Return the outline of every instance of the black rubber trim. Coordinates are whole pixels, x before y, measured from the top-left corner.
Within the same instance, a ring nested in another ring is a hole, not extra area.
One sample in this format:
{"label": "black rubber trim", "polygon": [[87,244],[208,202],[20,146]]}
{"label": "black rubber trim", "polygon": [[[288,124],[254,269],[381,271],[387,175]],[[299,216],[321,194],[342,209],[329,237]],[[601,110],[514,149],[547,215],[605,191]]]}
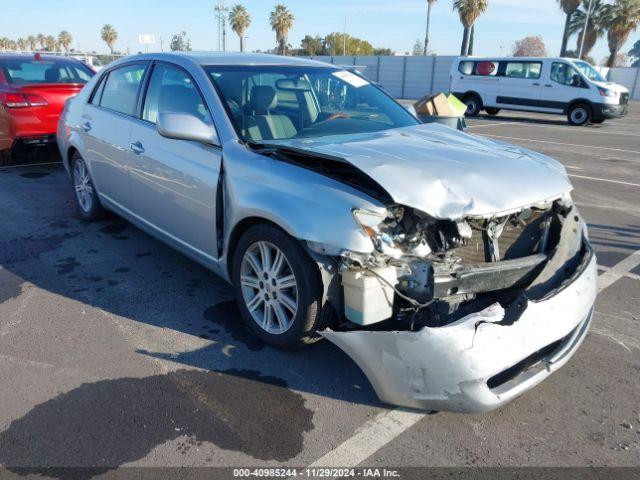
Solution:
{"label": "black rubber trim", "polygon": [[561,109],[565,110],[568,104],[567,102],[562,102],[545,100],[535,99],[530,99],[513,97],[497,96],[497,103],[501,104],[505,104],[525,106],[545,108]]}

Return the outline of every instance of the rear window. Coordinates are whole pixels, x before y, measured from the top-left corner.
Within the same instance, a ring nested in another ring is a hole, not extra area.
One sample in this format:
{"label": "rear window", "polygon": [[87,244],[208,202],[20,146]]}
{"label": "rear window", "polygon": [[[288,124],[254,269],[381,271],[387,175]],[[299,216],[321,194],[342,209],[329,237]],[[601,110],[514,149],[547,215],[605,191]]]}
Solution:
{"label": "rear window", "polygon": [[465,75],[472,75],[475,62],[469,61],[464,61],[459,64],[458,68],[459,72]]}
{"label": "rear window", "polygon": [[507,77],[515,78],[534,79],[539,79],[541,75],[542,63],[538,62],[509,62],[506,64],[505,75]]}
{"label": "rear window", "polygon": [[0,61],[0,67],[5,78],[8,83],[20,85],[31,84],[86,84],[94,74],[91,70],[80,63],[63,60],[37,60],[33,59],[25,60],[24,59],[18,60],[9,59]]}

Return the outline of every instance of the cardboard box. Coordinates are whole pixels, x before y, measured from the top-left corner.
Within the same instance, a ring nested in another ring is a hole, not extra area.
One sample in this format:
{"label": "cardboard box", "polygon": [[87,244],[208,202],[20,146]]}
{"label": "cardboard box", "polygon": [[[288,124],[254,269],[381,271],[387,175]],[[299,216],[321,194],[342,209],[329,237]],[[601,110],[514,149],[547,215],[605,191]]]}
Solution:
{"label": "cardboard box", "polygon": [[446,95],[441,93],[434,95],[428,95],[417,101],[414,105],[416,111],[419,115],[438,116],[457,116],[456,111],[452,108]]}

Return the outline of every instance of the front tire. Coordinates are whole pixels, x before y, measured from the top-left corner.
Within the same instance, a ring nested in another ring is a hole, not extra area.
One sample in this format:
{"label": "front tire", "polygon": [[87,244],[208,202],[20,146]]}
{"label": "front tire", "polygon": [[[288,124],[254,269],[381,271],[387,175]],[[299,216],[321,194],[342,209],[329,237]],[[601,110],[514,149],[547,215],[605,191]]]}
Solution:
{"label": "front tire", "polygon": [[568,122],[574,126],[583,126],[591,122],[592,117],[592,113],[591,108],[587,105],[583,103],[579,103],[570,107],[569,111],[567,113]]}
{"label": "front tire", "polygon": [[82,218],[87,221],[95,221],[104,217],[105,211],[100,202],[94,184],[87,166],[83,158],[76,152],[73,156],[71,162],[71,174],[77,208]]}
{"label": "front tire", "polygon": [[488,107],[486,108],[485,109],[486,113],[492,116],[493,116],[497,115],[500,111],[500,108]]}
{"label": "front tire", "polygon": [[281,349],[291,349],[300,347],[313,342],[321,338],[316,332],[326,327],[330,317],[329,306],[323,306],[323,287],[319,269],[297,241],[278,228],[268,224],[259,224],[251,228],[242,235],[235,250],[232,263],[232,278],[237,301],[243,319],[255,335],[266,344]]}

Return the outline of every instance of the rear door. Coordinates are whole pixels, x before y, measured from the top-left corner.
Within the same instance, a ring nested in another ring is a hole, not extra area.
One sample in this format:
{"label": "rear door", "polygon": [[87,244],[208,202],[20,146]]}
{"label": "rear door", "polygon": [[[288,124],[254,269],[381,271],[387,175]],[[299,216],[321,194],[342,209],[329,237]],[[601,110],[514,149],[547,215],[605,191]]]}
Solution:
{"label": "rear door", "polygon": [[145,223],[163,237],[182,249],[186,248],[200,257],[206,259],[217,258],[216,233],[216,194],[222,159],[222,148],[191,141],[164,138],[157,132],[156,123],[159,113],[169,112],[193,115],[206,123],[212,124],[212,117],[194,80],[185,70],[173,64],[157,62],[150,76],[142,111],[142,117],[133,124],[131,135],[131,144],[133,160],[131,180],[135,199],[135,213]]}
{"label": "rear door", "polygon": [[80,131],[85,147],[85,156],[100,196],[115,206],[127,212],[133,212],[133,200],[129,178],[129,173],[132,167],[132,156],[130,146],[130,136],[132,124],[138,109],[139,94],[144,76],[149,62],[139,62],[121,66],[107,72],[93,94],[85,108],[81,120]]}
{"label": "rear door", "polygon": [[501,76],[498,91],[497,106],[505,108],[510,108],[537,111],[543,106],[540,101],[542,88],[541,80],[543,67],[543,61],[519,61],[515,60],[506,62],[501,67]]}
{"label": "rear door", "polygon": [[485,106],[495,106],[500,79],[498,75],[499,67],[499,62],[490,60],[481,60],[477,61],[462,61],[459,65],[459,70],[457,74],[456,91],[461,90],[455,93],[464,94],[468,92],[475,92],[480,95],[482,101]]}

